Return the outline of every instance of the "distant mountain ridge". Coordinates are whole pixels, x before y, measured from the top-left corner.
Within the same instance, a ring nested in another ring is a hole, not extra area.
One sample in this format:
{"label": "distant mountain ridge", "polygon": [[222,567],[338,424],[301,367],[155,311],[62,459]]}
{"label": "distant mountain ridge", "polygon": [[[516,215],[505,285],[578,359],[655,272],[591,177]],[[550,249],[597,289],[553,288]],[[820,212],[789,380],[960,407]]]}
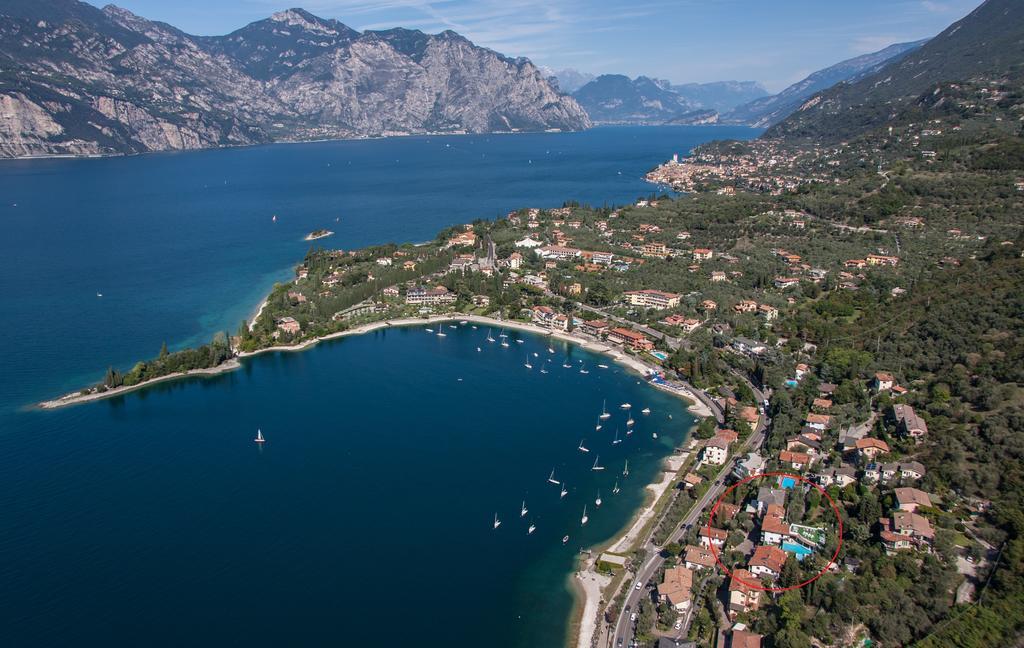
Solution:
{"label": "distant mountain ridge", "polygon": [[984,79],[992,80],[1004,75],[1021,75],[1024,71],[1024,4],[1019,0],[987,0],[975,10],[911,53],[891,61],[873,73],[851,83],[842,83],[809,98],[797,111],[768,131],[764,136],[793,138],[804,137],[832,141],[850,137],[881,126],[904,110],[924,100],[926,94],[940,92],[939,84]]}
{"label": "distant mountain ridge", "polygon": [[669,81],[642,76],[631,79],[626,75],[606,74],[597,77],[573,92],[573,97],[584,107],[595,122],[602,123],[658,124],[665,123],[708,123],[708,110],[714,112],[726,107],[730,107],[767,93],[758,83],[750,81],[728,81],[698,84],[672,85]]}
{"label": "distant mountain ridge", "polygon": [[77,0],[6,0],[0,7],[0,156],[115,154],[300,140],[441,132],[480,132],[588,128],[592,122],[573,98],[559,92],[527,58],[509,58],[476,45],[451,30],[433,35],[406,29],[359,32],[335,20],[323,19],[299,8],[283,11],[224,36],[198,37],[111,5],[101,10]]}
{"label": "distant mountain ridge", "polygon": [[766,127],[777,123],[799,108],[804,101],[815,93],[831,87],[840,82],[853,82],[875,72],[888,63],[905,55],[922,46],[927,40],[895,44],[875,52],[848,59],[813,73],[800,81],[786,88],[777,94],[755,99],[745,104],[738,106],[722,115],[722,121],[732,123],[740,123],[758,127]]}

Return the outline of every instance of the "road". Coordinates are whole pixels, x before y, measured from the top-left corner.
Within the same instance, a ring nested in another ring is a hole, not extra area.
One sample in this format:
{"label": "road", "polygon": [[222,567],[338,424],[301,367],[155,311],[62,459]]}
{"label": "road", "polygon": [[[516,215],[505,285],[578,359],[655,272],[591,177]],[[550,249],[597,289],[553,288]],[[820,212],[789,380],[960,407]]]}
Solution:
{"label": "road", "polygon": [[[642,597],[651,597],[646,585],[662,567],[664,560],[649,537],[644,547],[651,555],[639,570],[632,581],[628,582],[629,592],[621,610],[614,629],[610,636],[612,647],[629,646],[633,636],[634,623],[630,621],[630,611],[635,611]],[[700,516],[720,495],[724,491],[726,478],[732,469],[732,462],[727,462],[719,472],[711,486],[693,506],[665,543],[678,542],[692,525],[696,523]],[[762,415],[757,428],[737,450],[734,456],[745,454],[750,448],[757,449],[762,445],[769,422],[766,415]],[[755,394],[762,403],[765,395],[755,389]],[[644,583],[640,590],[635,589],[636,582]]]}

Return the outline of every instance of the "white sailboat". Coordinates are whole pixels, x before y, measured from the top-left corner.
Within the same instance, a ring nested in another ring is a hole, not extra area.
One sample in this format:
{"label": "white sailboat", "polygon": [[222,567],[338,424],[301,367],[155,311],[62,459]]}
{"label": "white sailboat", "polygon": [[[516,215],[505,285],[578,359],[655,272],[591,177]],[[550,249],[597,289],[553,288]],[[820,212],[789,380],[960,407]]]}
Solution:
{"label": "white sailboat", "polygon": [[617,480],[616,480],[612,490],[612,494],[618,494],[620,491]]}
{"label": "white sailboat", "polygon": [[490,330],[489,328],[488,333],[486,340],[489,342],[493,342],[492,343],[496,341],[494,337],[492,336],[491,329]]}
{"label": "white sailboat", "polygon": [[519,344],[523,344],[524,342],[524,340],[516,338],[518,339],[514,340]]}
{"label": "white sailboat", "polygon": [[568,358],[567,357],[564,363],[563,361],[563,368],[570,368],[573,366],[568,362]]}
{"label": "white sailboat", "polygon": [[533,357],[539,357],[537,352],[533,352]]}
{"label": "white sailboat", "polygon": [[608,369],[609,367],[608,365],[604,364],[598,364],[598,367],[602,369]]}
{"label": "white sailboat", "polygon": [[555,472],[554,467],[549,476],[548,480],[548,482],[556,485],[560,484],[560,482],[554,478],[555,474]]}
{"label": "white sailboat", "polygon": [[624,477],[629,475],[628,466],[628,460],[626,460],[624,469],[623,474]]}
{"label": "white sailboat", "polygon": [[565,535],[562,540],[562,544],[564,545],[568,543],[569,537],[568,535]]}
{"label": "white sailboat", "polygon": [[600,418],[596,424],[595,431],[599,431],[601,430],[603,426],[601,425]]}
{"label": "white sailboat", "polygon": [[554,354],[555,352],[556,351],[552,348],[550,347],[546,350],[548,350],[549,354]]}
{"label": "white sailboat", "polygon": [[503,339],[501,342],[501,346],[507,348],[510,346],[507,341]]}
{"label": "white sailboat", "polygon": [[588,521],[589,519],[586,512],[586,505],[585,505],[583,510],[583,514],[581,520],[581,526],[585,525]]}
{"label": "white sailboat", "polygon": [[646,408],[645,406],[645,408],[641,410],[641,413],[645,415],[649,415],[651,412],[650,408]]}
{"label": "white sailboat", "polygon": [[522,503],[520,513],[521,517],[525,517],[526,513],[527,514],[528,510],[525,504],[525,499]]}
{"label": "white sailboat", "polygon": [[615,436],[612,443],[614,445],[621,443],[621,439],[619,439],[618,433],[618,429],[616,429]]}
{"label": "white sailboat", "polygon": [[627,426],[626,435],[627,437],[632,435],[631,434],[633,433],[633,429],[628,427]]}
{"label": "white sailboat", "polygon": [[580,444],[579,442],[578,450],[584,453],[589,453],[590,450],[584,446],[584,440],[586,439],[581,439]]}
{"label": "white sailboat", "polygon": [[655,432],[652,433],[652,438],[655,439],[659,438],[658,437],[658,434]]}
{"label": "white sailboat", "polygon": [[430,328],[425,328],[425,331],[432,334],[434,333],[434,329]]}
{"label": "white sailboat", "polygon": [[530,361],[528,355],[527,358],[524,364],[525,367],[532,370],[533,366]]}
{"label": "white sailboat", "polygon": [[595,459],[594,465],[592,466],[592,470],[595,471],[602,471],[605,469],[604,467],[599,465],[599,454]]}
{"label": "white sailboat", "polygon": [[560,495],[560,499],[565,497],[566,496],[568,492],[566,486],[563,484],[561,487]]}
{"label": "white sailboat", "polygon": [[482,350],[480,346],[476,347],[476,351],[479,352],[483,351]]}
{"label": "white sailboat", "polygon": [[627,402],[628,403],[623,403],[620,407],[622,408],[620,409],[628,410],[632,408],[631,404]]}
{"label": "white sailboat", "polygon": [[447,335],[447,334],[440,330],[439,331],[438,329],[437,336],[442,337],[446,337]]}
{"label": "white sailboat", "polygon": [[528,535],[530,535],[536,530],[536,526],[532,521],[528,528]]}
{"label": "white sailboat", "polygon": [[258,429],[257,435],[254,440],[254,442],[258,444],[262,444],[265,443],[265,439],[262,434],[261,429]]}
{"label": "white sailboat", "polygon": [[589,371],[584,367],[586,366],[581,365],[581,369],[580,367],[579,372],[581,374],[589,374]]}
{"label": "white sailboat", "polygon": [[631,426],[635,424],[635,420],[631,417],[633,416],[631,414],[626,422],[626,426]]}
{"label": "white sailboat", "polygon": [[598,491],[597,496],[595,500],[595,505],[599,508],[602,504],[602,499],[600,493],[600,491]]}
{"label": "white sailboat", "polygon": [[600,416],[599,415],[600,420],[606,420],[611,417],[611,414],[607,412],[606,405],[606,401],[603,401],[602,410],[602,412]]}
{"label": "white sailboat", "polygon": [[501,522],[498,517],[497,513],[495,513],[493,525],[493,529],[497,529],[501,524]]}

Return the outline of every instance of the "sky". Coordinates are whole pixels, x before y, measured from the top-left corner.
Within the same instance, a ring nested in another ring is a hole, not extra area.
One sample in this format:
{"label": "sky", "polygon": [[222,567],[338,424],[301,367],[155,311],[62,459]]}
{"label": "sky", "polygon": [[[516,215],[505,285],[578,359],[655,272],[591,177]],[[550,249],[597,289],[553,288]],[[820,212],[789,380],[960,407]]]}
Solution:
{"label": "sky", "polygon": [[[478,44],[511,56],[526,56],[537,64],[555,69],[570,68],[595,74],[610,73],[650,76],[678,83],[753,79],[774,93],[814,71],[850,57],[877,50],[894,43],[931,37],[978,6],[982,0],[349,0],[113,0],[119,5],[143,17],[166,22],[195,35],[225,34],[282,9],[298,6],[324,18],[334,18],[358,30],[404,27],[434,33],[451,28]],[[100,7],[106,2],[89,0]]]}

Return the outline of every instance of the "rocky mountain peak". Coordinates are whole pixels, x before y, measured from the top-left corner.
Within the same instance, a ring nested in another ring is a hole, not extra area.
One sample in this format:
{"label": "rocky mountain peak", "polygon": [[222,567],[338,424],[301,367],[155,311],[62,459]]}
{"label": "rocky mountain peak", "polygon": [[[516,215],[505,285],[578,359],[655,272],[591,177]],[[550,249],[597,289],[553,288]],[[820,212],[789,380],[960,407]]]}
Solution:
{"label": "rocky mountain peak", "polygon": [[346,31],[354,31],[337,21],[322,19],[300,8],[293,8],[273,13],[268,20],[278,23],[282,23],[290,27],[296,27],[308,32],[325,35],[339,35],[339,27]]}

